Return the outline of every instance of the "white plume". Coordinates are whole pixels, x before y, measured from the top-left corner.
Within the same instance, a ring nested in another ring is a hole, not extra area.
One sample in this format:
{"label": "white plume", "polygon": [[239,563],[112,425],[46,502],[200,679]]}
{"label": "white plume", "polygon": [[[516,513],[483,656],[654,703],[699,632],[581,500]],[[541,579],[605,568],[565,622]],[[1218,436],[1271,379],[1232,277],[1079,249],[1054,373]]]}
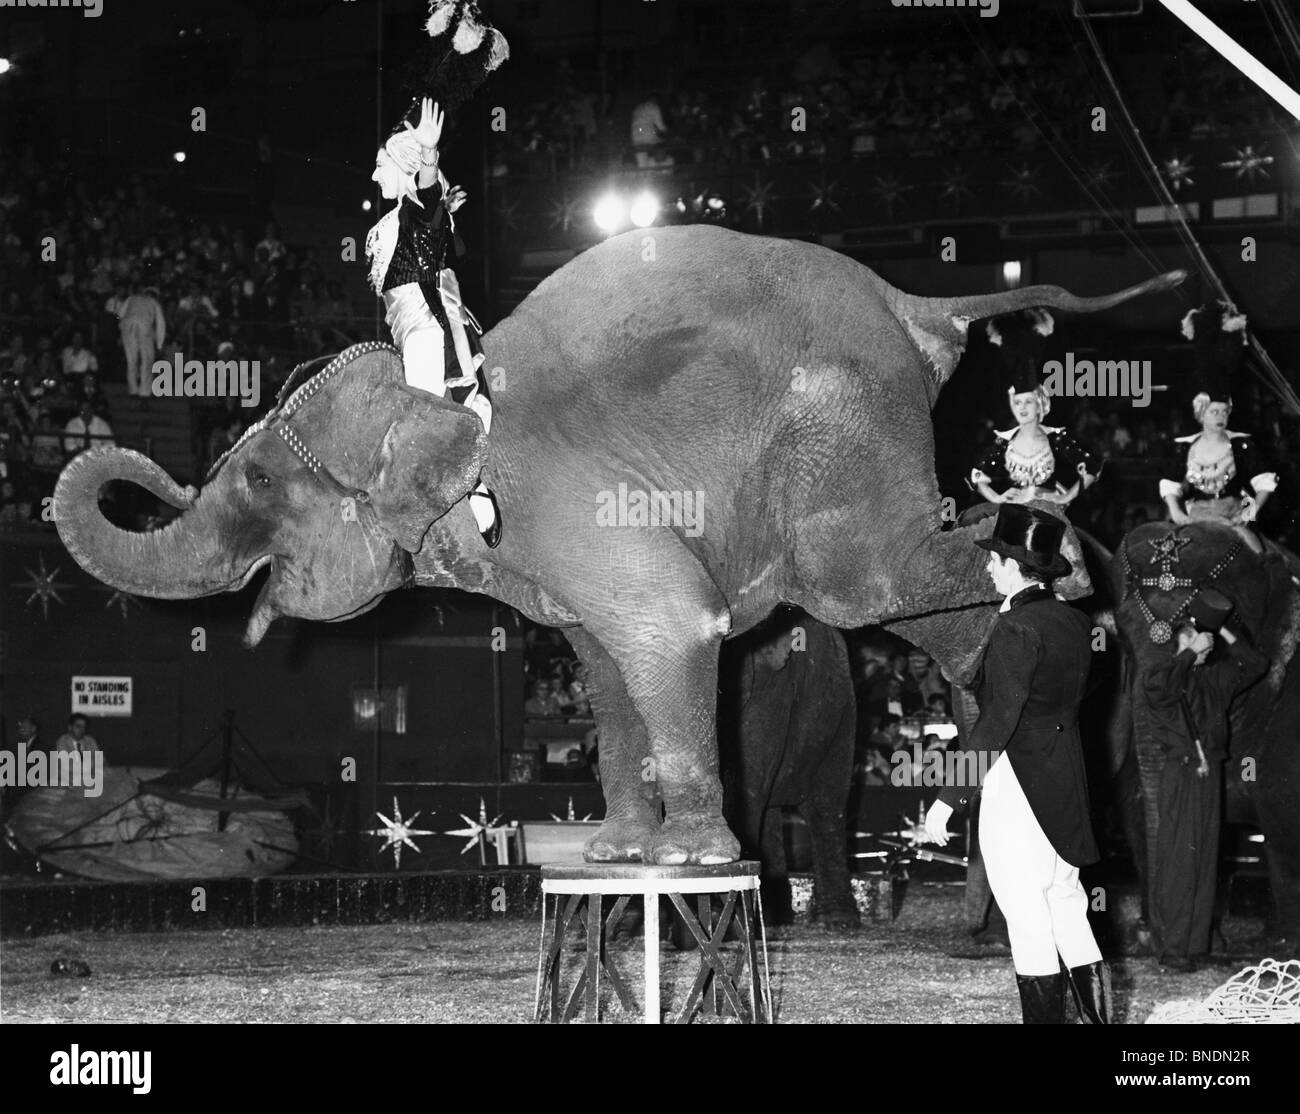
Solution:
{"label": "white plume", "polygon": [[430,15],[425,26],[426,30],[430,37],[437,37],[446,32],[457,5],[457,0],[431,0],[430,7]]}
{"label": "white plume", "polygon": [[997,328],[994,321],[990,320],[986,325],[986,333],[989,339],[994,345],[1001,346],[1002,342],[1002,336],[1000,332]]}
{"label": "white plume", "polygon": [[1200,311],[1196,307],[1187,313],[1181,320],[1181,332],[1185,339],[1189,340],[1194,340],[1195,336],[1195,317]]}

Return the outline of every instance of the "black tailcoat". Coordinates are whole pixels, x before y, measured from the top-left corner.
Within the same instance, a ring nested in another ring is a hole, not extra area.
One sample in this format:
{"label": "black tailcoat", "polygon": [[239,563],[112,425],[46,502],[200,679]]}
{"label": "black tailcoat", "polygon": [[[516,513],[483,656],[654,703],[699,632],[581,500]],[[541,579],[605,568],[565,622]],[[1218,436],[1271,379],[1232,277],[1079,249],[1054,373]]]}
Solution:
{"label": "black tailcoat", "polygon": [[[973,685],[980,711],[979,718],[961,748],[985,753],[980,766],[986,770],[1002,751],[1009,760],[1040,827],[1058,854],[1072,866],[1084,866],[1099,858],[1092,828],[1078,716],[1091,662],[1091,625],[1084,615],[1059,601],[1046,588],[1030,587],[1013,596],[1010,609],[997,617]],[[976,788],[972,786],[945,786],[938,797],[958,811],[968,806]]]}

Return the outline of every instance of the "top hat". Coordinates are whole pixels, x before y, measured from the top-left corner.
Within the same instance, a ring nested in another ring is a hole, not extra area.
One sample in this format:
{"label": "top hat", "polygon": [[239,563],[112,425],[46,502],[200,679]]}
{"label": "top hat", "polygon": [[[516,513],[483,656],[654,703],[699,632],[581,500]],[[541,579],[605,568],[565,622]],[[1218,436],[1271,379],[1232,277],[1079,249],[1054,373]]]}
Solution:
{"label": "top hat", "polygon": [[1219,632],[1234,608],[1230,599],[1220,591],[1212,587],[1206,587],[1193,598],[1188,608],[1189,617],[1198,630],[1213,633]]}
{"label": "top hat", "polygon": [[1000,316],[986,323],[986,333],[991,343],[998,348],[1004,384],[1010,394],[1036,391],[1042,384],[1039,370],[1042,364],[1047,338],[1054,332],[1054,320],[1046,310],[1032,308],[1024,311]]}
{"label": "top hat", "polygon": [[1065,524],[1061,519],[1022,504],[1004,503],[999,506],[992,537],[974,542],[976,546],[1017,561],[1023,571],[1036,573],[1046,579],[1055,579],[1069,575],[1074,566],[1060,551],[1060,544],[1064,536]]}
{"label": "top hat", "polygon": [[1212,301],[1188,312],[1181,321],[1182,336],[1194,342],[1193,406],[1198,406],[1204,395],[1204,403],[1217,402],[1231,404],[1231,381],[1240,369],[1248,342],[1247,320],[1230,302]]}

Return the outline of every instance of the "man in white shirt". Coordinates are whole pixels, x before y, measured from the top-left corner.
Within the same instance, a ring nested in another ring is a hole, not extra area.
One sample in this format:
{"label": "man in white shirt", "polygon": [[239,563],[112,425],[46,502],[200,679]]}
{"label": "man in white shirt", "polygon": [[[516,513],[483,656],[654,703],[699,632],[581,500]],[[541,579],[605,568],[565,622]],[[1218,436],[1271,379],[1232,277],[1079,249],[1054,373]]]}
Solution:
{"label": "man in white shirt", "polygon": [[90,404],[86,402],[81,405],[78,415],[68,421],[65,426],[63,442],[65,453],[70,457],[92,447],[114,444],[112,428],[105,420],[95,415]]}
{"label": "man in white shirt", "polygon": [[67,376],[78,376],[99,371],[97,359],[84,345],[82,332],[73,332],[70,344],[63,349],[61,355],[63,374]]}

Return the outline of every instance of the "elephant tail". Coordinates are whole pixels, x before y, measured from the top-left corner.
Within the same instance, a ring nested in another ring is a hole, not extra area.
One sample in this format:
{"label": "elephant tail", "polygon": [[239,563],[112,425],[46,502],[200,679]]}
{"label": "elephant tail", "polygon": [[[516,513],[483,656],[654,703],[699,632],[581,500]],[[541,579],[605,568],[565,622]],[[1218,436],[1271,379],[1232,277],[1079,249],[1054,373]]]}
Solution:
{"label": "elephant tail", "polygon": [[907,294],[890,287],[886,293],[886,301],[932,367],[936,394],[954,371],[965,349],[968,325],[973,321],[1032,308],[1049,308],[1078,313],[1100,312],[1144,295],[1173,289],[1187,278],[1186,270],[1173,270],[1109,295],[1082,298],[1056,285],[1038,285],[1000,293],[940,298],[926,298]]}

